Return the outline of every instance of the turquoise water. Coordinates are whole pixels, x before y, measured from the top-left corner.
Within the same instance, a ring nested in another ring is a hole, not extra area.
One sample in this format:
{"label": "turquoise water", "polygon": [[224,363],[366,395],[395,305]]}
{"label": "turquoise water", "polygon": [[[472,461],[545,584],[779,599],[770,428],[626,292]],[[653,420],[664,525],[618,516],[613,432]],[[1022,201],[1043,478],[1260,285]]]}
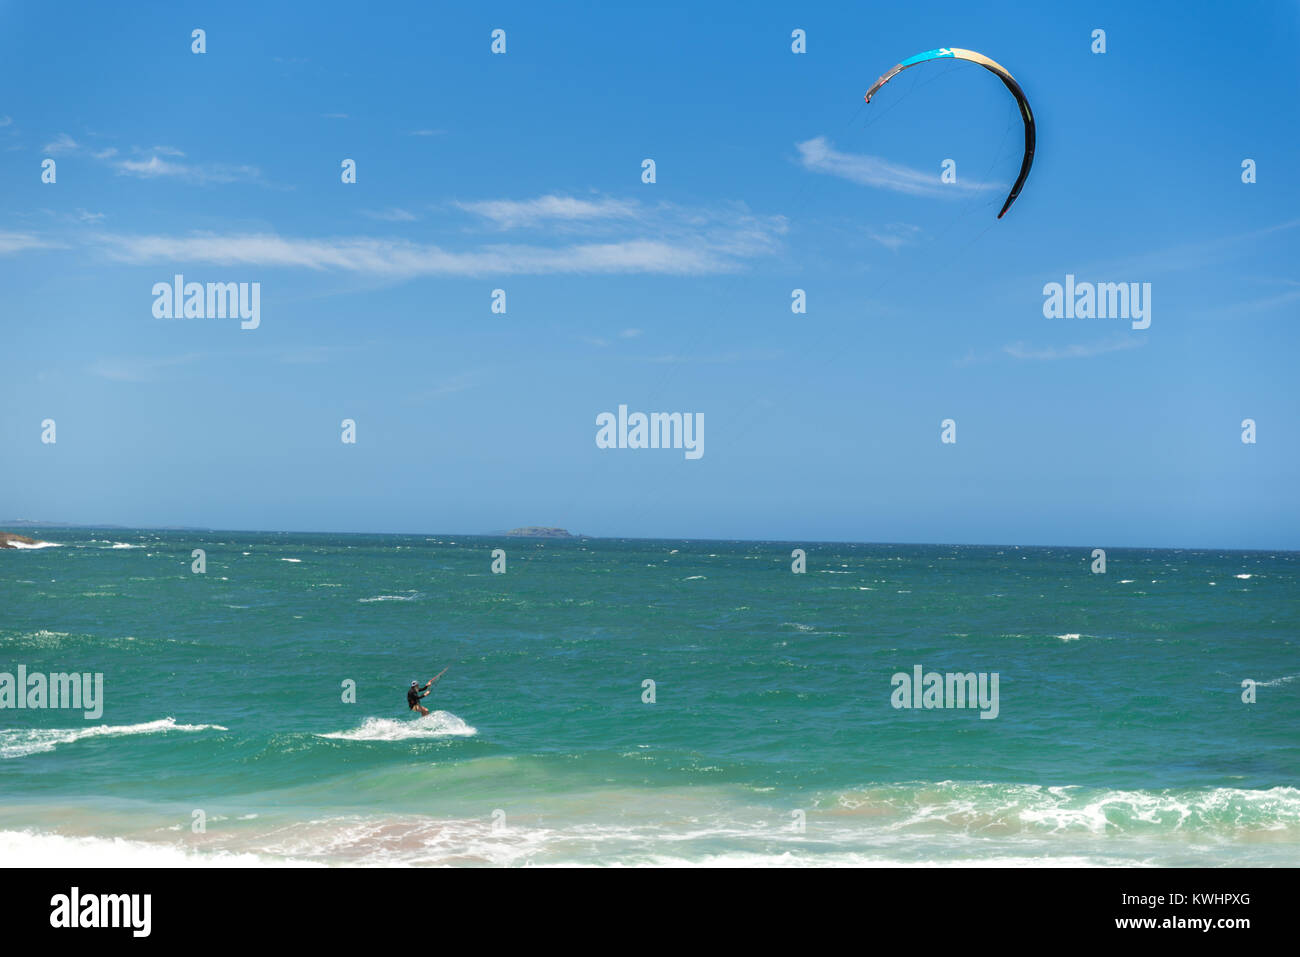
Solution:
{"label": "turquoise water", "polygon": [[[1300,864],[1300,553],[1108,550],[1106,575],[1090,574],[1091,549],[587,540],[58,529],[40,533],[61,547],[0,552],[0,672],[103,672],[105,705],[98,721],[69,710],[0,710],[0,856],[13,863],[719,864],[992,863]],[[982,720],[977,709],[894,709],[891,675],[924,671],[998,673],[998,717]],[[431,717],[412,720],[404,689],[451,666],[428,700]],[[791,574],[791,548],[807,549],[807,574]],[[507,573],[490,573],[493,548],[507,549]],[[207,550],[207,574],[191,572],[191,549]],[[1241,702],[1243,679],[1258,681],[1256,704]],[[356,682],[356,703],[342,701],[344,682]],[[654,681],[655,703],[643,702],[645,680]]]}

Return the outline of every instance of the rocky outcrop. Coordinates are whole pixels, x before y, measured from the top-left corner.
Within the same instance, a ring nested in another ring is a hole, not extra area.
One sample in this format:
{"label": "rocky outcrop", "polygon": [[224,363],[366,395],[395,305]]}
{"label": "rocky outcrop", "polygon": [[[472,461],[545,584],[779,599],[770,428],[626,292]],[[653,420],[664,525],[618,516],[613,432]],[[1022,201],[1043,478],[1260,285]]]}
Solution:
{"label": "rocky outcrop", "polygon": [[37,547],[49,544],[28,537],[11,533],[0,532],[0,549],[31,547]]}

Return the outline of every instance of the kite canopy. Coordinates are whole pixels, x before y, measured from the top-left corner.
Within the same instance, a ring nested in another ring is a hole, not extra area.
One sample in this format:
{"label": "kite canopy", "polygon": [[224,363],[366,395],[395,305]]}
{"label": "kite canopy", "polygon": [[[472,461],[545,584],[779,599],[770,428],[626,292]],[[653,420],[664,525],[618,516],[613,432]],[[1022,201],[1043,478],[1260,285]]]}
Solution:
{"label": "kite canopy", "polygon": [[997,218],[1001,219],[1018,196],[1028,176],[1035,152],[1035,124],[1030,107],[1021,87],[1008,71],[998,63],[980,53],[959,48],[940,48],[915,55],[901,62],[878,79],[864,96],[868,104],[874,95],[892,78],[907,68],[933,59],[946,58],[963,59],[980,65],[997,75],[1016,99],[1023,119],[1025,132],[1025,149],[1020,172]]}

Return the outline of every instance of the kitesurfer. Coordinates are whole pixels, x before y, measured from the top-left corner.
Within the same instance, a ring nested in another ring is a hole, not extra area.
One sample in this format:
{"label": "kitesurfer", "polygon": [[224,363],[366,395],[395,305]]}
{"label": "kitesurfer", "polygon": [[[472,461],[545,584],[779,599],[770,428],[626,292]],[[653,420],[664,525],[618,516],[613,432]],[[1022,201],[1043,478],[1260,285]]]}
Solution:
{"label": "kitesurfer", "polygon": [[430,689],[433,683],[433,679],[430,679],[423,687],[419,686],[418,681],[413,680],[407,693],[408,709],[419,712],[421,716],[427,716],[430,711],[418,702],[430,693]]}

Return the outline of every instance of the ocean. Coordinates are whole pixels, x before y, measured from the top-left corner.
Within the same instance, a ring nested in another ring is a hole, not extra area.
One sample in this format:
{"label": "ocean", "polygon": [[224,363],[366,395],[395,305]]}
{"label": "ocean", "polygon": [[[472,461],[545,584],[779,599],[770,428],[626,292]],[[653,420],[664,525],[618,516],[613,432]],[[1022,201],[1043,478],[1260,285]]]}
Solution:
{"label": "ocean", "polygon": [[[59,528],[27,532],[58,547],[0,551],[0,672],[102,674],[102,715],[52,708],[0,708],[0,859],[11,865],[906,865],[1300,865],[1300,553],[1107,549],[1105,574],[1093,574],[1091,548],[1053,548],[167,531]],[[997,677],[996,707],[894,707],[922,699],[895,686],[920,671]],[[404,693],[446,667],[422,718],[412,719]],[[806,573],[792,573],[793,549],[806,551]],[[505,574],[492,573],[495,548],[505,549]],[[193,572],[193,549],[206,551],[206,572]]]}

